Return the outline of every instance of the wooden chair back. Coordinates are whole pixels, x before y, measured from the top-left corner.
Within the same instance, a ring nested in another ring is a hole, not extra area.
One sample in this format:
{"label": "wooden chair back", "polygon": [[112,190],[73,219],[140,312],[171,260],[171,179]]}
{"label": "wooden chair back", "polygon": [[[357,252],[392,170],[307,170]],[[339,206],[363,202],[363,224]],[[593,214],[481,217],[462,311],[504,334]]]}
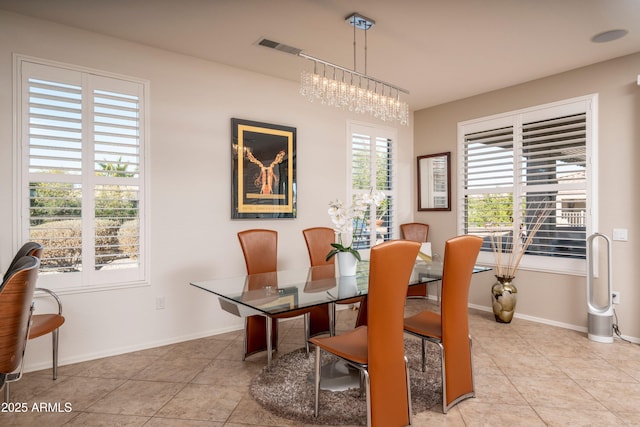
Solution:
{"label": "wooden chair back", "polygon": [[0,374],[9,374],[21,367],[33,309],[32,302],[38,274],[39,260],[32,256],[26,256],[17,260],[11,272],[0,286]]}
{"label": "wooden chair back", "polygon": [[414,241],[422,243],[423,242],[427,242],[428,237],[429,225],[422,223],[406,223],[400,225],[401,235],[402,239]]}
{"label": "wooden chair back", "polygon": [[5,273],[3,280],[5,280],[15,267],[16,263],[24,256],[33,256],[39,259],[41,259],[44,247],[40,243],[31,241],[23,244],[21,248],[17,251],[11,263]]}

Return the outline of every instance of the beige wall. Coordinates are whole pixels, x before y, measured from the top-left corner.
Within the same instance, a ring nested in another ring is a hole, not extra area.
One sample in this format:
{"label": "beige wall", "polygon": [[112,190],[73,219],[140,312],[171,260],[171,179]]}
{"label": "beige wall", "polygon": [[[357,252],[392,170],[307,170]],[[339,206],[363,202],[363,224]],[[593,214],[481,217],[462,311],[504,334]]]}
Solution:
{"label": "beige wall", "polygon": [[[218,333],[240,327],[240,320],[221,311],[216,300],[188,285],[189,281],[242,274],[244,266],[235,233],[242,229],[256,227],[274,228],[279,231],[279,264],[283,267],[307,266],[308,261],[300,229],[316,225],[331,225],[326,212],[328,200],[346,195],[347,121],[378,123],[374,119],[307,102],[298,93],[298,84],[33,19],[0,11],[0,207],[0,269],[5,270],[18,243],[14,217],[13,82],[12,53],[16,53],[103,70],[149,80],[151,198],[150,202],[151,270],[149,286],[111,291],[63,295],[67,322],[61,333],[60,362],[65,364]],[[600,230],[610,235],[613,227],[629,228],[629,243],[616,243],[615,279],[624,301],[617,309],[622,332],[640,338],[639,297],[632,265],[638,254],[638,230],[632,219],[640,207],[635,186],[640,177],[633,167],[638,161],[638,116],[640,104],[635,78],[640,71],[640,54],[540,81],[419,112],[408,127],[398,127],[400,162],[398,174],[400,223],[414,219],[431,223],[435,250],[440,252],[445,239],[456,233],[455,212],[427,214],[415,212],[415,155],[452,150],[455,165],[456,122],[468,119],[594,92],[600,93],[600,187],[606,189],[600,196]],[[234,117],[294,126],[298,132],[298,218],[294,220],[236,221],[229,220],[230,118]],[[585,326],[584,279],[524,272],[517,278],[521,289],[519,313],[569,325]],[[50,340],[46,337],[28,343],[26,370],[50,366]],[[487,305],[490,272],[474,279],[472,304]],[[165,310],[155,310],[155,297],[166,297]]]}
{"label": "beige wall", "polygon": [[[624,57],[516,86],[416,112],[414,122],[414,149],[416,156],[444,151],[452,151],[453,178],[453,210],[449,212],[417,212],[415,219],[431,224],[430,233],[436,251],[441,251],[446,238],[456,233],[457,161],[457,123],[463,121],[594,93],[599,94],[598,203],[599,219],[596,230],[611,237],[614,228],[626,228],[629,232],[629,242],[612,242],[613,288],[621,293],[621,304],[615,306],[622,334],[640,341],[640,288],[638,284],[636,267],[640,254],[640,230],[637,224],[640,207],[640,170],[637,166],[640,162],[640,87],[635,83],[640,70],[640,53]],[[586,277],[519,271],[516,283],[519,290],[518,315],[576,328],[586,328]],[[471,290],[471,304],[488,308],[490,304],[489,289],[494,280],[488,272],[474,278]]]}
{"label": "beige wall", "polygon": [[[14,177],[12,125],[12,54],[17,53],[150,80],[150,222],[151,264],[150,282],[146,287],[62,295],[67,321],[61,332],[60,359],[63,364],[219,333],[241,327],[241,319],[221,311],[215,298],[189,285],[190,281],[244,274],[244,262],[236,235],[239,230],[259,227],[276,229],[279,234],[279,267],[286,268],[308,266],[308,257],[301,229],[313,226],[330,226],[328,202],[346,195],[347,125],[349,120],[385,125],[368,116],[349,114],[340,109],[309,102],[299,95],[297,83],[273,78],[46,22],[0,12],[0,177],[0,269],[6,269],[18,244],[14,224]],[[251,220],[231,221],[230,216],[230,187],[231,117],[297,127],[297,158],[298,218],[291,220]],[[399,154],[400,221],[411,220],[411,193],[413,154],[412,127],[398,127]],[[50,338],[44,337],[28,343],[26,370],[48,367],[50,363]],[[156,296],[165,296],[167,309],[155,310]],[[274,62],[280,57],[274,52]]]}

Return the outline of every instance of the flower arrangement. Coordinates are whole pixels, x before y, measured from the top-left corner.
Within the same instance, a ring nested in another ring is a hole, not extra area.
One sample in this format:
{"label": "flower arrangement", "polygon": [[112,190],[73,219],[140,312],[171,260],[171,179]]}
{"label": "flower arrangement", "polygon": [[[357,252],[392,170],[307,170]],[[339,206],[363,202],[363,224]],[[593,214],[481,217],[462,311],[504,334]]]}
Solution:
{"label": "flower arrangement", "polygon": [[528,234],[524,228],[520,230],[519,236],[516,236],[513,230],[511,235],[505,238],[504,234],[493,230],[490,236],[490,240],[492,249],[496,263],[496,277],[501,277],[507,279],[514,279],[516,271],[528,247],[531,243],[535,235],[550,213],[550,209],[545,209],[536,213],[536,220]]}
{"label": "flower arrangement", "polygon": [[[353,243],[361,239],[366,223],[365,218],[369,212],[369,206],[373,204],[378,207],[382,204],[386,196],[382,191],[372,189],[370,192],[357,195],[352,204],[346,208],[342,201],[336,200],[329,203],[328,213],[333,223],[335,231],[338,237],[338,242],[330,244],[333,248],[326,256],[327,261],[340,252],[349,252],[353,254],[357,260],[361,260],[359,252],[353,248]],[[343,236],[349,236],[348,246],[343,240]]]}

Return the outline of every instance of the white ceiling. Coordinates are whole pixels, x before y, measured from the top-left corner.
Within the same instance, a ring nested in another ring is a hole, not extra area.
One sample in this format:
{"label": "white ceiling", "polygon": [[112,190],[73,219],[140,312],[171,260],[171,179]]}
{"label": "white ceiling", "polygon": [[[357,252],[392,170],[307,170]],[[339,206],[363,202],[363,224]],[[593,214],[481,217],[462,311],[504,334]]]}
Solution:
{"label": "white ceiling", "polygon": [[[640,0],[128,0],[0,0],[0,8],[140,43],[290,80],[298,80],[302,69],[312,70],[309,60],[256,45],[262,37],[302,49],[305,53],[353,69],[353,28],[343,20],[354,11],[375,20],[376,24],[368,33],[368,75],[409,90],[410,109],[415,110],[509,86],[640,51]],[[620,28],[628,30],[628,35],[620,40],[598,44],[590,41],[592,36],[603,31]],[[358,31],[358,71],[363,71],[363,31]]]}

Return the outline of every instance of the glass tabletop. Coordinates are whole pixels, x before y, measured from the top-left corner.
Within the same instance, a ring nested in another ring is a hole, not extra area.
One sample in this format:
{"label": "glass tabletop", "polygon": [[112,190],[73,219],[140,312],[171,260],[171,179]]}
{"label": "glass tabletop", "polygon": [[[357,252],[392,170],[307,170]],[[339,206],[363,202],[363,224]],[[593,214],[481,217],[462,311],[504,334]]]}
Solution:
{"label": "glass tabletop", "polygon": [[[232,303],[270,315],[274,315],[309,307],[336,302],[368,294],[369,261],[358,262],[358,268],[355,276],[339,276],[336,266],[332,264],[300,269],[285,270],[274,272],[195,282],[190,284],[212,293]],[[442,265],[438,262],[428,262],[417,260],[412,271],[409,286],[441,280],[442,274]],[[486,267],[476,267],[476,271],[483,271]]]}

